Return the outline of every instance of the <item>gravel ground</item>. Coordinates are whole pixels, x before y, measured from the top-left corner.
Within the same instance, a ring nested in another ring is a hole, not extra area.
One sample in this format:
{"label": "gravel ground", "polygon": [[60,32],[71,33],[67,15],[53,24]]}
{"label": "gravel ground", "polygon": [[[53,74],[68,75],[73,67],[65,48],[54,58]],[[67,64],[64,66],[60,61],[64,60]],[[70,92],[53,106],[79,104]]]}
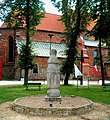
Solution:
{"label": "gravel ground", "polygon": [[67,117],[43,117],[31,116],[18,113],[15,113],[17,112],[11,110],[11,106],[13,102],[6,102],[0,105],[0,120],[110,120],[110,106],[105,105],[103,104],[97,103],[93,103],[94,105],[94,109],[91,111],[85,114],[73,116]]}

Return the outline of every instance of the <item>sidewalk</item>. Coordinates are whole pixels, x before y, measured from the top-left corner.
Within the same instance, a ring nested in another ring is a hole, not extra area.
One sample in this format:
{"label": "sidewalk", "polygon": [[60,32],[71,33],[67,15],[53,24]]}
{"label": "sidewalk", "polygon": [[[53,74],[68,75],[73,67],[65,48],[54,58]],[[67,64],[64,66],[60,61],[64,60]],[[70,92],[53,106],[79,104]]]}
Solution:
{"label": "sidewalk", "polygon": [[[0,82],[0,86],[13,85],[23,85],[24,83],[24,81],[9,81],[1,80]],[[91,81],[90,80],[89,85],[101,85],[102,83],[101,79],[100,81]],[[77,80],[69,80],[69,84],[72,84],[77,85]],[[47,84],[47,81],[43,82],[44,81],[28,81],[31,82],[40,82],[42,84]],[[88,85],[88,81],[83,81],[83,85],[86,86]],[[80,85],[80,81],[78,81],[78,85]],[[60,84],[63,84],[63,82],[62,80]],[[106,82],[107,82],[107,81],[106,80]],[[109,82],[110,82],[110,81],[109,80]]]}
{"label": "sidewalk", "polygon": [[0,86],[1,86],[14,85],[23,85],[23,81],[7,81],[1,80],[0,82]]}

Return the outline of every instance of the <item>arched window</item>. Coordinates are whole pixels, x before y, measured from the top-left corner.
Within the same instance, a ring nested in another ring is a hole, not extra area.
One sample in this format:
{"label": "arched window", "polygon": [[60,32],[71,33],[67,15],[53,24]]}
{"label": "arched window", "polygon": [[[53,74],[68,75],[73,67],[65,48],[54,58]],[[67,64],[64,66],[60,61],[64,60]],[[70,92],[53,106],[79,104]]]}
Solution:
{"label": "arched window", "polygon": [[62,39],[60,43],[65,44],[66,42],[67,41],[63,39],[63,41]]}
{"label": "arched window", "polygon": [[8,52],[8,60],[9,62],[13,62],[14,60],[14,41],[12,36],[10,36],[9,39]]}
{"label": "arched window", "polygon": [[39,65],[35,64],[33,69],[33,73],[38,73],[38,66]]}
{"label": "arched window", "polygon": [[93,54],[94,64],[95,65],[97,65],[98,59],[98,50],[94,50]]}

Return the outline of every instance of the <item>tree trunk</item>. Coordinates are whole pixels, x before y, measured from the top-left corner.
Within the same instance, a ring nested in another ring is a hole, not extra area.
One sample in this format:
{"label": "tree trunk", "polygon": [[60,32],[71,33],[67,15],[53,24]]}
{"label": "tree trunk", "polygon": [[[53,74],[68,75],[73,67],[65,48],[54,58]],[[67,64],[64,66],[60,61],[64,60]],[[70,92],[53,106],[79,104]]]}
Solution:
{"label": "tree trunk", "polygon": [[25,75],[24,82],[24,86],[27,82],[28,84],[28,69],[25,69]]}
{"label": "tree trunk", "polygon": [[[76,8],[76,20],[75,27],[71,28],[72,30],[72,32],[70,36],[68,37],[70,37],[69,44],[69,49],[68,52],[69,50],[67,57],[68,55],[67,60],[69,62],[74,63],[75,62],[76,50],[75,52],[76,48],[77,38],[80,32],[80,20],[81,22],[80,15],[80,0],[77,0],[77,1],[76,5],[77,3]],[[66,74],[64,82],[64,85],[68,85],[68,83],[69,77],[73,70],[74,66],[72,63],[71,65],[69,65],[67,69],[71,69],[67,71]],[[74,51],[71,51],[72,50]]]}
{"label": "tree trunk", "polygon": [[100,14],[99,28],[99,36],[98,34],[99,38],[99,47],[100,61],[101,69],[102,83],[102,87],[104,84],[104,71],[103,66],[102,53],[102,47],[101,46],[102,40],[103,28],[102,30],[103,23],[102,25],[103,19],[103,5],[104,3],[103,2],[105,1],[101,0],[100,7],[100,12],[101,16]]}
{"label": "tree trunk", "polygon": [[26,58],[25,56],[26,60],[26,61],[25,65],[26,63],[25,72],[24,84],[28,82],[28,67],[27,69],[28,62],[28,58],[27,60],[28,57],[27,56],[29,56],[29,47],[30,41],[29,30],[30,26],[29,21],[29,5],[30,1],[28,0],[27,1],[27,8],[26,19]]}
{"label": "tree trunk", "polygon": [[101,70],[102,82],[102,87],[104,84],[104,70],[103,66],[102,53],[101,42],[101,38],[99,38],[99,48],[100,60]]}
{"label": "tree trunk", "polygon": [[68,81],[69,79],[70,73],[66,73],[65,80],[64,81],[64,85],[68,85]]}

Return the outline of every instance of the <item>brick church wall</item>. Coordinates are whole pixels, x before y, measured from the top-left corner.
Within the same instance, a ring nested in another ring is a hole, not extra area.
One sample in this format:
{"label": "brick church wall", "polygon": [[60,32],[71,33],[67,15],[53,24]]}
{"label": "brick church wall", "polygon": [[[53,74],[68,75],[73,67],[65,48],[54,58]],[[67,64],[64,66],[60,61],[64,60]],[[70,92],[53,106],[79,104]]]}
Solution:
{"label": "brick church wall", "polygon": [[[92,76],[92,80],[100,80],[101,78],[101,71],[100,62],[99,60],[99,65],[97,66],[98,72],[99,70],[98,74],[95,74],[94,71],[94,65],[93,52],[96,50],[98,50],[98,47],[87,47],[88,54],[89,58],[88,62],[90,66],[90,76]],[[108,50],[104,48],[102,51],[103,61],[104,63],[108,58]]]}
{"label": "brick church wall", "polygon": [[[23,40],[27,39],[25,37],[25,33],[24,29],[19,29],[13,30],[15,29],[2,28],[2,30],[0,32],[3,34],[0,37],[0,60],[4,61],[3,62],[3,78],[18,79],[19,79],[20,75],[20,71],[19,69],[15,69],[15,59],[13,62],[9,62],[8,59],[8,44],[9,36],[12,36],[13,38],[14,40],[14,38],[19,40]],[[38,78],[43,77],[47,78],[46,77],[46,73],[45,70],[46,72],[47,62],[47,58],[37,57],[37,59],[36,60],[39,66],[39,74],[37,76]],[[45,42],[50,42],[50,38],[49,38],[48,34],[50,34],[50,32],[42,31],[37,31],[35,35],[34,36],[33,35],[31,39],[33,40]],[[60,43],[63,38],[60,36],[63,36],[59,33],[53,33],[54,35],[51,42],[56,42]],[[15,53],[14,55],[16,59],[16,49],[17,49],[15,45]],[[16,46],[16,43],[15,44]]]}
{"label": "brick church wall", "polygon": [[33,40],[35,40],[45,42],[50,42],[50,38],[49,38],[48,34],[51,34],[49,33],[53,34],[53,36],[51,40],[51,42],[60,43],[64,38],[62,34],[57,32],[41,31],[38,30],[35,34],[35,35],[30,38]]}
{"label": "brick church wall", "polygon": [[[3,62],[3,77],[8,78],[15,79],[19,80],[20,76],[20,69],[15,69],[15,61],[11,62],[8,62],[8,44],[9,36],[12,36],[14,40],[14,37],[19,40],[23,40],[27,39],[25,37],[25,33],[24,29],[17,29],[15,32],[14,29],[3,28],[0,32],[2,33],[0,37],[0,60],[4,61]],[[50,38],[49,38],[48,34],[51,34],[50,33],[54,35],[51,42],[53,42],[60,43],[63,39],[64,41],[64,38],[61,33],[57,32],[45,31],[38,30],[35,34],[35,35],[30,38],[33,40],[45,42],[50,42]],[[31,80],[31,78],[34,79],[46,79],[46,75],[47,63],[48,58],[44,57],[36,57],[36,62],[38,65],[39,69],[39,73],[33,74],[31,69],[29,76]],[[93,51],[97,49],[96,47],[92,47],[86,46],[87,50],[87,53],[89,57],[88,63],[90,67],[90,77],[91,75],[93,79],[96,80],[101,78],[100,69],[100,67],[98,67],[99,73],[98,75],[95,75],[93,69],[94,66],[93,61]],[[107,50],[105,49],[103,51],[104,57],[104,59],[105,57],[104,62],[106,58],[107,60]],[[16,45],[15,47],[15,53],[14,55],[16,59]],[[34,76],[33,78],[31,77]]]}
{"label": "brick church wall", "polygon": [[2,60],[3,64],[2,69],[3,67],[2,72],[3,79],[5,75],[6,77],[7,75],[6,79],[13,78],[14,74],[14,68],[13,70],[14,63],[12,62],[8,62],[8,40],[10,35],[12,35],[13,38],[14,34],[14,31],[9,29],[4,29],[0,31],[1,32],[0,41],[0,60]]}
{"label": "brick church wall", "polygon": [[[36,63],[38,67],[38,73],[33,73],[33,69],[31,70],[29,70],[29,80],[35,80],[33,81],[42,80],[46,80],[47,78],[47,68],[48,64],[47,63],[49,58],[47,57],[36,57],[35,61],[35,65]],[[20,70],[18,67],[16,70],[16,77],[15,78],[19,80],[20,76]],[[58,58],[60,62],[64,60],[60,58],[59,58]],[[21,76],[22,77],[24,77],[24,71]]]}

